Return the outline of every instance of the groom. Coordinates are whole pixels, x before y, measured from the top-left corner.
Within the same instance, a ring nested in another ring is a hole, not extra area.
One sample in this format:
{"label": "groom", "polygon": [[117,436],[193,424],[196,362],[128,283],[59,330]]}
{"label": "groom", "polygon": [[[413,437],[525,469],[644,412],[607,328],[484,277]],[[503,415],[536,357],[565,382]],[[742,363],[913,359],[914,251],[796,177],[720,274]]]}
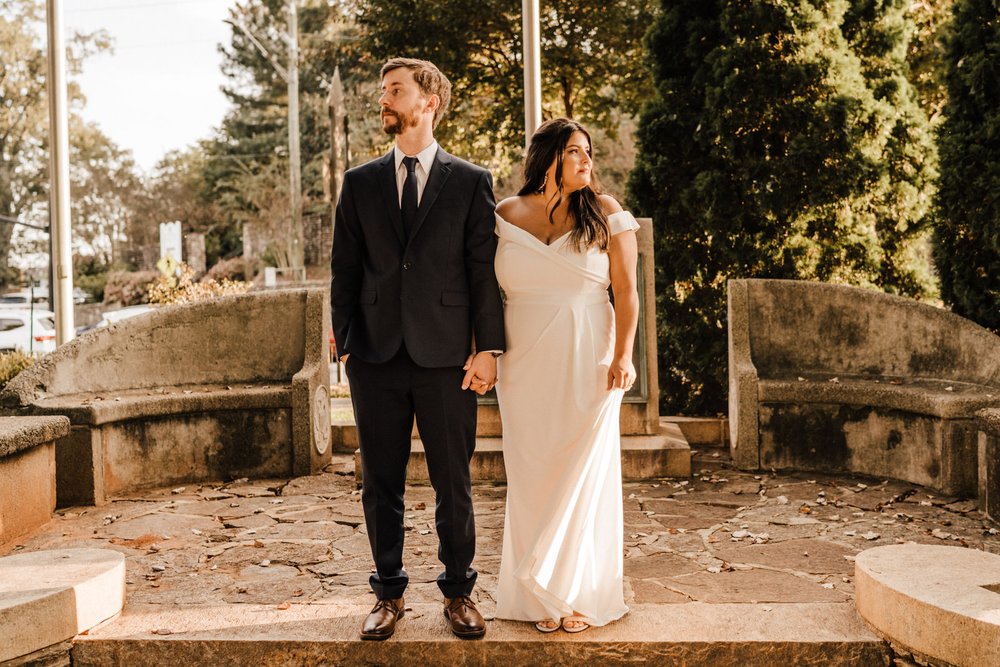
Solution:
{"label": "groom", "polygon": [[362,498],[368,535],[376,568],[369,581],[378,601],[362,626],[361,639],[388,639],[404,612],[403,594],[409,580],[402,561],[405,480],[414,416],[425,450],[430,479],[436,493],[436,525],[439,542],[438,556],[444,567],[437,583],[445,598],[444,614],[454,634],[464,638],[482,637],[486,624],[470,597],[478,574],[471,566],[476,548],[469,465],[475,444],[477,397],[496,380],[496,357],[504,348],[502,304],[493,265],[496,246],[492,178],[488,171],[446,153],[435,141],[432,133],[448,107],[451,85],[431,62],[396,57],[382,67],[379,105],[383,130],[396,139],[391,153],[347,172],[337,208],[332,257],[331,303],[335,340],[350,383],[363,467]]}

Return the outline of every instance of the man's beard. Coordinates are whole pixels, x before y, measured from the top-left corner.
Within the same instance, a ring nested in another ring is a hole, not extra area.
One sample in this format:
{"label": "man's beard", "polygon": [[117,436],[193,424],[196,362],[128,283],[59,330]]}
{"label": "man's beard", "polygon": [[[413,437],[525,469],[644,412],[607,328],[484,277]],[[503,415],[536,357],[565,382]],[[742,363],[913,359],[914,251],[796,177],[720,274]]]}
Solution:
{"label": "man's beard", "polygon": [[384,132],[389,135],[396,135],[401,134],[407,127],[414,127],[418,124],[418,120],[414,114],[410,114],[403,112],[382,112],[382,127]]}

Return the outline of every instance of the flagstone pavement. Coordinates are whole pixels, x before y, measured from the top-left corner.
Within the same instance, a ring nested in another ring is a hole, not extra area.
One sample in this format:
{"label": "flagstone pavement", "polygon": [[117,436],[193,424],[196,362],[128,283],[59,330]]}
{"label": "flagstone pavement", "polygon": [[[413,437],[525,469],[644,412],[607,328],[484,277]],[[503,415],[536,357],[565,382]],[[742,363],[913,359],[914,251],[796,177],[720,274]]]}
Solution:
{"label": "flagstone pavement", "polygon": [[[704,449],[693,456],[694,477],[624,484],[626,602],[630,604],[741,603],[850,602],[853,598],[853,559],[859,551],[872,546],[906,542],[958,545],[1000,554],[998,528],[977,511],[975,501],[943,497],[909,483],[838,475],[750,473],[733,470],[723,449]],[[60,510],[51,522],[32,535],[4,547],[0,555],[52,548],[97,547],[118,550],[127,557],[127,605],[225,606],[272,605],[280,611],[296,605],[339,604],[366,606],[374,599],[367,586],[371,562],[351,455],[338,455],[322,474],[289,479],[222,482],[152,490],[99,507],[77,507]],[[439,602],[432,488],[413,485],[407,492],[405,564],[411,579],[406,604]],[[475,594],[486,618],[492,619],[502,540],[505,486],[480,484],[473,487],[479,548],[474,565],[481,573]]]}

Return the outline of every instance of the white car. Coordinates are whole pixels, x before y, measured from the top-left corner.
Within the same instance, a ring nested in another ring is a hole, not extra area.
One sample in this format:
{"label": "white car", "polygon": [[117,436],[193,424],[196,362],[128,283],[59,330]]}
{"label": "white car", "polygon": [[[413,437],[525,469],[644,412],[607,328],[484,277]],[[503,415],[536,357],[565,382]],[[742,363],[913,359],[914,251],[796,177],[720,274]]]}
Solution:
{"label": "white car", "polygon": [[0,311],[0,353],[17,350],[31,354],[42,354],[54,351],[56,347],[55,315],[52,311],[37,309],[33,311],[26,309],[5,308]]}
{"label": "white car", "polygon": [[[0,308],[29,308],[32,302],[32,294],[28,291],[6,293],[0,296]],[[49,306],[47,292],[36,291],[34,294],[34,303],[36,309],[48,310]]]}

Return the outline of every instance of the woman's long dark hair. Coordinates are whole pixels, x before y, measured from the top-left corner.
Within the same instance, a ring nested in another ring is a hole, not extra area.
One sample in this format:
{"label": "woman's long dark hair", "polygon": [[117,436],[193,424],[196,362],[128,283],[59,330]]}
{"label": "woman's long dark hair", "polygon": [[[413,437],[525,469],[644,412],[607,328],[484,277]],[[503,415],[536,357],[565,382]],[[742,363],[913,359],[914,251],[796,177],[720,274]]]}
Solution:
{"label": "woman's long dark hair", "polygon": [[[532,195],[544,191],[546,173],[550,165],[556,162],[555,183],[557,187],[554,204],[549,213],[549,222],[554,224],[553,212],[563,201],[562,165],[565,148],[571,136],[576,132],[582,132],[591,143],[590,135],[582,125],[570,119],[557,118],[544,122],[532,136],[524,167],[524,182],[517,195],[522,196]],[[598,200],[600,191],[596,173],[591,169],[591,184],[570,194],[568,201],[568,210],[573,222],[570,238],[581,250],[596,246],[602,251],[607,251],[610,235],[608,220]]]}

